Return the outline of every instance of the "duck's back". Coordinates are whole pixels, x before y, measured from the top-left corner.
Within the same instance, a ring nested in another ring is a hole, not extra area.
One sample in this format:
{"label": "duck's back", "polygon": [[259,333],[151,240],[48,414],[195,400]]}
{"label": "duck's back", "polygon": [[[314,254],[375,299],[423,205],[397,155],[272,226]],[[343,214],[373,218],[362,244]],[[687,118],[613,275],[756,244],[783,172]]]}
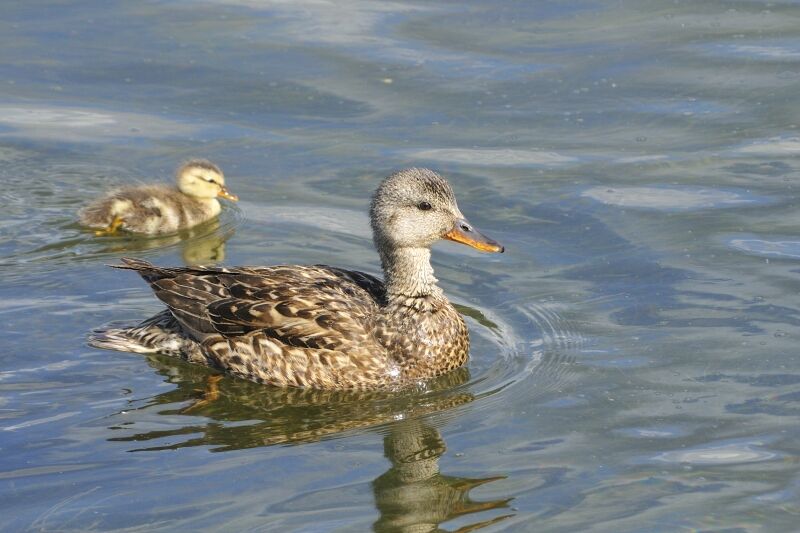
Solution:
{"label": "duck's back", "polygon": [[81,223],[89,227],[98,228],[107,227],[117,216],[121,221],[122,229],[138,233],[153,234],[170,233],[196,225],[216,216],[221,209],[217,200],[201,201],[184,194],[174,187],[163,185],[145,185],[120,189],[97,200],[82,210],[80,214]]}
{"label": "duck's back", "polygon": [[90,342],[95,346],[126,351],[168,353],[191,361],[221,368],[231,373],[254,381],[276,385],[321,388],[373,388],[393,379],[385,349],[376,340],[375,330],[380,323],[383,286],[382,281],[366,274],[323,266],[280,266],[257,268],[160,268],[143,261],[125,260],[126,268],[138,271],[169,309],[169,315],[161,314],[135,328],[108,330],[98,333]]}
{"label": "duck's back", "polygon": [[221,268],[158,268],[146,263],[137,261],[131,264],[151,286],[157,297],[168,306],[182,326],[198,341],[205,341],[210,337],[221,334],[227,337],[245,336],[251,333],[265,330],[289,346],[330,349],[341,348],[350,343],[366,343],[380,311],[379,302],[382,292],[382,282],[369,275],[322,265]]}

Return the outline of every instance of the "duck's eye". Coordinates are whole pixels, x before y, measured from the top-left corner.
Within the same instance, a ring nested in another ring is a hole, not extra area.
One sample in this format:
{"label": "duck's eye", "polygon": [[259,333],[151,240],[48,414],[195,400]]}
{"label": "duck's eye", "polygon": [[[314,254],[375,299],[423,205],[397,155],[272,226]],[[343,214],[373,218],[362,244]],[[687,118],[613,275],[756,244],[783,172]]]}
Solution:
{"label": "duck's eye", "polygon": [[426,201],[422,201],[424,202],[419,203],[417,207],[421,210],[423,211],[427,211],[431,209],[432,209],[432,207],[430,203]]}

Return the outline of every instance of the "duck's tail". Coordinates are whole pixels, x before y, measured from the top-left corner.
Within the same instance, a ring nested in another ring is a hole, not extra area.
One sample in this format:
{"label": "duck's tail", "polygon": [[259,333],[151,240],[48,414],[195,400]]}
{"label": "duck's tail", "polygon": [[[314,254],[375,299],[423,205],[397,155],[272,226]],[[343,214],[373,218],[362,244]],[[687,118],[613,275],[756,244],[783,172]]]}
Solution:
{"label": "duck's tail", "polygon": [[95,330],[88,336],[87,343],[91,346],[103,349],[146,354],[159,353],[188,359],[187,352],[197,348],[197,343],[184,335],[170,310],[165,310],[136,326],[130,327],[113,327]]}
{"label": "duck's tail", "polygon": [[87,340],[87,344],[93,347],[103,349],[146,354],[159,352],[155,346],[144,344],[137,336],[133,334],[137,328],[120,328],[98,329],[91,332]]}

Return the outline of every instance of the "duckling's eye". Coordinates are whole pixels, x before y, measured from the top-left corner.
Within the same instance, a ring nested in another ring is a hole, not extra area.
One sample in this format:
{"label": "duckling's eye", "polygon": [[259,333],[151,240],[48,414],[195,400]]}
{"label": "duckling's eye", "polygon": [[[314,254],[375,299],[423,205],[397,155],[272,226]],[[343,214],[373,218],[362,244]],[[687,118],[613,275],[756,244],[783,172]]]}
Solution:
{"label": "duckling's eye", "polygon": [[422,201],[424,202],[419,203],[417,207],[421,210],[423,211],[427,211],[432,209],[432,207],[430,203],[426,201]]}

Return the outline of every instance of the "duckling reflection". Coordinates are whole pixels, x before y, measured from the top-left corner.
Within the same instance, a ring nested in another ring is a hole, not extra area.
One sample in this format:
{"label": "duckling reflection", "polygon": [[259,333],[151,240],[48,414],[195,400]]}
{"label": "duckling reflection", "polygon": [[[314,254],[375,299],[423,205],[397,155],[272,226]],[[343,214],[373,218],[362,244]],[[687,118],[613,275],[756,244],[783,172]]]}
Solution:
{"label": "duckling reflection", "polygon": [[[504,478],[504,476],[484,478],[463,478],[441,475],[438,461],[445,452],[447,446],[438,430],[418,420],[410,420],[395,424],[384,440],[384,453],[393,466],[373,482],[374,499],[381,517],[373,525],[376,532],[426,532],[443,531],[438,525],[454,518],[484,511],[507,508],[511,498],[486,501],[474,501],[470,496],[470,490],[478,486]],[[508,518],[513,514],[504,514],[474,522],[459,528],[460,532],[473,531]]]}
{"label": "duckling reflection", "polygon": [[213,227],[213,232],[196,237],[192,237],[182,240],[181,245],[181,254],[183,261],[187,266],[204,265],[221,263],[225,258],[225,243],[232,235],[234,231],[223,232],[219,231],[220,225],[219,220],[213,220],[208,224]]}
{"label": "duckling reflection", "polygon": [[218,264],[225,259],[225,249],[226,241],[234,234],[234,228],[222,225],[219,219],[213,219],[207,222],[189,229],[165,236],[146,238],[135,236],[119,239],[115,239],[100,251],[107,253],[116,253],[161,249],[180,245],[182,259],[187,266]]}
{"label": "duckling reflection", "polygon": [[[318,441],[344,432],[367,428],[392,422],[399,417],[412,418],[441,411],[471,402],[474,396],[460,387],[470,381],[467,368],[461,368],[426,383],[421,387],[400,391],[354,391],[282,388],[266,386],[235,378],[215,376],[212,370],[165,356],[148,355],[148,363],[178,387],[153,398],[144,406],[125,410],[153,412],[168,416],[183,415],[187,417],[187,425],[164,431],[150,431],[109,439],[116,441],[153,442],[153,446],[140,447],[133,451],[172,449],[196,446],[212,446],[211,451],[225,451],[280,444],[294,444]],[[129,432],[132,425],[120,425],[111,429]],[[204,423],[201,416],[211,420]]]}

